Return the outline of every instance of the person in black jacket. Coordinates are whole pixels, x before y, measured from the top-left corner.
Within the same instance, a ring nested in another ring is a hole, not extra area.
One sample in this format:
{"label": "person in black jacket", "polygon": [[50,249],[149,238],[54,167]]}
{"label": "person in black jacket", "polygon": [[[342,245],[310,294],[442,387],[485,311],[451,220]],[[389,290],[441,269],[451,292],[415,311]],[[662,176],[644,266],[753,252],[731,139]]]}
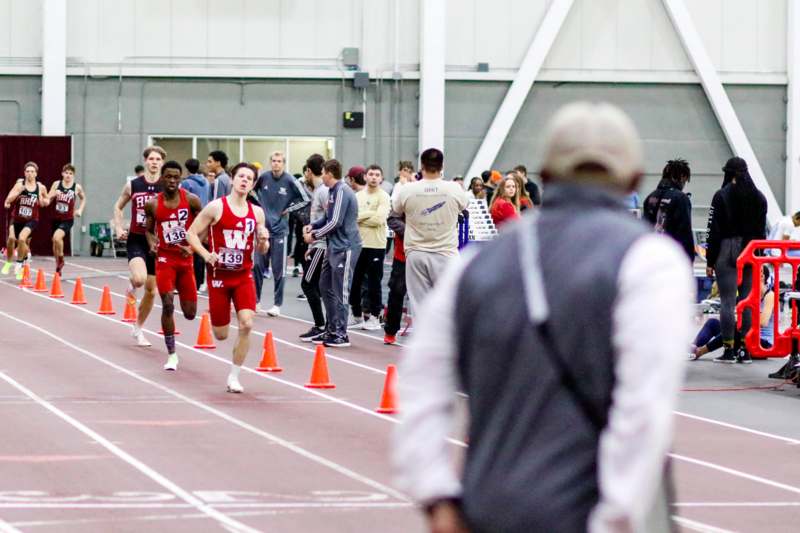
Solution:
{"label": "person in black jacket", "polygon": [[[739,345],[740,339],[736,334],[734,309],[737,301],[747,297],[751,289],[751,275],[745,266],[742,285],[737,289],[737,275],[736,260],[741,252],[752,239],[765,239],[767,206],[766,198],[756,187],[749,174],[746,161],[738,156],[728,160],[723,168],[727,183],[713,196],[709,225],[707,260],[707,276],[716,274],[721,300],[720,316],[724,353],[713,361],[723,363],[751,363],[750,355]],[[743,333],[750,329],[751,317],[749,312],[745,312],[743,319]]]}
{"label": "person in black jacket", "polygon": [[691,171],[688,162],[679,158],[668,161],[662,172],[662,178],[657,187],[645,200],[643,204],[643,218],[652,224],[657,232],[669,235],[680,244],[692,263],[695,257],[694,241],[691,223],[691,201],[688,195],[683,192],[685,185],[690,181]]}

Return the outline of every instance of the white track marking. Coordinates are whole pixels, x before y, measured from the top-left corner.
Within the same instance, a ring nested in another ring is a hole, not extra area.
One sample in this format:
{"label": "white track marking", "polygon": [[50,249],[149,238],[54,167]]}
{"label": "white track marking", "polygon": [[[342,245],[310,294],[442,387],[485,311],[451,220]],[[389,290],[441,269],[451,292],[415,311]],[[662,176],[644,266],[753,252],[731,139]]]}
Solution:
{"label": "white track marking", "polygon": [[672,519],[681,526],[692,531],[696,531],[702,533],[733,533],[732,531],[719,528],[675,515],[673,514]]}
{"label": "white track marking", "polygon": [[357,473],[344,466],[327,459],[288,441],[249,424],[213,407],[184,395],[173,389],[155,381],[151,380],[76,345],[71,342],[27,321],[14,317],[0,310],[0,315],[29,327],[73,349],[137,380],[152,386],[185,402],[214,415],[226,421],[283,447],[303,457],[337,472],[353,480],[371,487],[402,501],[408,501],[408,497],[396,490],[372,479]]}
{"label": "white track marking", "polygon": [[[217,509],[302,509],[323,508],[345,508],[350,509],[379,508],[403,508],[414,507],[411,502],[373,502],[357,503],[335,502],[252,502],[243,503],[204,504]],[[140,504],[128,503],[0,503],[0,509],[67,509],[71,510],[82,509],[184,509],[194,507],[190,504],[166,503],[144,503]]]}
{"label": "white track marking", "polygon": [[[120,448],[104,437],[42,398],[1,371],[0,378],[16,389],[30,398],[39,405],[98,443],[110,452],[179,498],[209,517],[237,532],[258,532],[258,530],[245,525],[231,518],[208,505],[166,477]],[[22,324],[27,325],[69,345],[64,339],[59,339],[42,329],[20,320],[13,319]],[[0,312],[4,316],[14,319],[9,315]]]}
{"label": "white track marking", "polygon": [[698,508],[718,508],[741,507],[800,507],[800,502],[796,501],[794,502],[678,502],[671,505],[675,507]]}
{"label": "white track marking", "polygon": [[21,531],[12,526],[8,523],[2,520],[0,520],[0,533],[21,533]]}
{"label": "white track marking", "polygon": [[673,411],[676,415],[691,419],[700,421],[749,433],[756,435],[786,442],[790,444],[800,445],[800,440],[790,438],[774,434],[748,428],[741,426],[720,421],[699,416],[677,411]]}
{"label": "white track marking", "polygon": [[678,454],[671,453],[670,457],[679,460],[725,473],[737,477],[745,479],[797,494],[800,494],[800,487],[786,484],[743,472],[738,470]]}

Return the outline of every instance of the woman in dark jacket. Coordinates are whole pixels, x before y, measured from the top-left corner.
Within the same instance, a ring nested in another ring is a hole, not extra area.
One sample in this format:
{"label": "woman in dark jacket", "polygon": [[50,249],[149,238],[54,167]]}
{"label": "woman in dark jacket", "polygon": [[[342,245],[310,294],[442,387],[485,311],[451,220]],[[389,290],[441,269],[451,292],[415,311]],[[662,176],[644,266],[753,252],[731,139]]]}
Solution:
{"label": "woman in dark jacket", "polygon": [[[721,301],[720,316],[724,353],[713,361],[723,363],[751,363],[750,355],[740,346],[734,346],[736,339],[734,310],[737,300],[737,277],[736,260],[743,249],[752,239],[765,239],[767,206],[766,198],[756,187],[749,174],[745,160],[738,157],[730,158],[723,169],[727,183],[713,197],[709,219],[709,229],[707,259],[707,275],[712,276],[716,273]],[[747,296],[751,289],[751,274],[746,266],[742,285],[738,291],[738,301]],[[746,312],[743,318],[743,332],[749,331],[751,320],[750,313]]]}

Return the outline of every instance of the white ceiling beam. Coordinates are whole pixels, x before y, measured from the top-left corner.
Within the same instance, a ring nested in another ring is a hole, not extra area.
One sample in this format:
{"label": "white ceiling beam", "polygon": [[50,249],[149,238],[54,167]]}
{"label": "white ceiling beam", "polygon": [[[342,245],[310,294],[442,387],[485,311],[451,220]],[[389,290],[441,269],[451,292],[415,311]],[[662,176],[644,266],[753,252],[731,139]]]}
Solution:
{"label": "white ceiling beam", "polygon": [[786,149],[785,202],[786,212],[791,214],[800,210],[800,63],[800,9],[800,4],[795,0],[788,0],[787,13],[787,74],[788,78],[787,93],[787,128]]}
{"label": "white ceiling beam", "polygon": [[419,34],[420,40],[420,67],[419,126],[418,145],[420,153],[428,148],[444,149],[445,85],[445,64],[446,26],[446,0],[420,0]]}
{"label": "white ceiling beam", "polygon": [[530,45],[515,77],[510,86],[466,175],[470,177],[479,175],[493,164],[520,110],[523,105],[538,74],[575,0],[554,0],[548,9]]}
{"label": "white ceiling beam", "polygon": [[42,115],[41,135],[65,135],[66,127],[66,48],[67,0],[43,0],[42,5],[42,95],[41,99]]}
{"label": "white ceiling beam", "polygon": [[768,204],[768,219],[770,224],[775,224],[782,215],[781,209],[731,103],[683,0],[662,0],[667,12],[689,58],[701,80],[701,84],[734,154],[746,160],[751,175],[757,187],[766,196]]}

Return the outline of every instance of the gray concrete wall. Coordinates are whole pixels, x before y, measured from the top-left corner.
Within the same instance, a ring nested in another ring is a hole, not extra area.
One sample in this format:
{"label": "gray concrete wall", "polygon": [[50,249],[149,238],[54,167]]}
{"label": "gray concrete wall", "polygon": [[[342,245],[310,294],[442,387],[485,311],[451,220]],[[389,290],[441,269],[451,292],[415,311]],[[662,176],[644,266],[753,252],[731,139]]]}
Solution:
{"label": "gray concrete wall", "polygon": [[[415,81],[373,83],[368,92],[366,140],[360,131],[341,128],[342,112],[362,109],[360,93],[336,80],[221,80],[123,79],[68,78],[67,133],[73,135],[73,158],[91,201],[83,223],[109,220],[113,204],[127,176],[138,161],[148,134],[318,136],[336,138],[336,155],[345,166],[377,162],[393,177],[397,159],[417,159],[418,85]],[[506,169],[524,162],[532,172],[539,168],[543,127],[558,106],[576,99],[605,100],[618,104],[633,117],[645,142],[647,178],[641,189],[642,197],[653,187],[666,159],[679,156],[689,159],[694,174],[690,186],[696,205],[707,205],[721,178],[720,166],[732,154],[700,86],[686,85],[536,83],[496,161],[495,168]],[[448,82],[446,88],[446,174],[465,173],[509,85],[504,82]],[[729,94],[779,201],[783,202],[785,130],[785,88],[774,86],[730,86]],[[38,134],[40,127],[40,81],[38,77],[0,76],[0,133]],[[76,236],[77,249],[88,250],[88,235]],[[695,221],[701,225],[706,212],[698,208]]]}

